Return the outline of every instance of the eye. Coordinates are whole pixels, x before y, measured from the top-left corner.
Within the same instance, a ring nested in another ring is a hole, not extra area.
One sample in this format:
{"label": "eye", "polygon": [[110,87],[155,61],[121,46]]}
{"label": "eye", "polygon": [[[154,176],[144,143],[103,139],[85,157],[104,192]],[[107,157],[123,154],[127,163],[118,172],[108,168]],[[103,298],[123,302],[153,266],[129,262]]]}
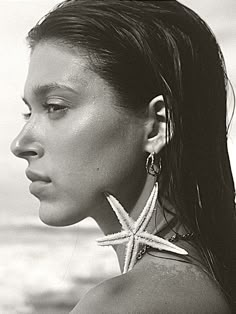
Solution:
{"label": "eye", "polygon": [[44,109],[46,109],[47,113],[51,114],[56,113],[65,113],[63,112],[67,111],[68,107],[64,106],[65,105],[53,104],[49,104],[45,103],[43,106]]}
{"label": "eye", "polygon": [[[59,117],[63,114],[68,110],[68,107],[64,106],[65,105],[53,104],[48,104],[46,103],[41,106],[46,110],[46,112],[51,115],[53,116],[50,118],[55,118],[55,119]],[[22,113],[22,115],[25,121],[28,121],[30,119],[31,115],[31,111],[28,113]]]}

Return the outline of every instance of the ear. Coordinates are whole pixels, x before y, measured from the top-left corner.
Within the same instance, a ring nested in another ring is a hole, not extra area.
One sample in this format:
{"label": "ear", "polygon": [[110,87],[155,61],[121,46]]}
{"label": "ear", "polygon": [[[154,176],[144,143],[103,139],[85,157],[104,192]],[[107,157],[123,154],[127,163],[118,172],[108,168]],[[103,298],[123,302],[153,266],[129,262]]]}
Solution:
{"label": "ear", "polygon": [[158,154],[165,145],[166,143],[166,131],[167,127],[166,114],[164,99],[162,95],[158,95],[151,100],[148,106],[148,119],[145,126],[145,139],[144,148],[146,152],[150,153],[155,152],[153,153]]}

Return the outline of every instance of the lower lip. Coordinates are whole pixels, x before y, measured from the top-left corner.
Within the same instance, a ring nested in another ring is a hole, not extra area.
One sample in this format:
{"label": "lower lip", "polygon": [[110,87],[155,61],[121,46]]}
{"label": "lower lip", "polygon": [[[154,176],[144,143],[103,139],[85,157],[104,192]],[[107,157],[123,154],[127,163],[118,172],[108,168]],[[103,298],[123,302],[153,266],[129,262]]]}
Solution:
{"label": "lower lip", "polygon": [[30,193],[34,195],[38,195],[41,194],[46,191],[51,182],[39,181],[35,181],[31,183],[29,187]]}

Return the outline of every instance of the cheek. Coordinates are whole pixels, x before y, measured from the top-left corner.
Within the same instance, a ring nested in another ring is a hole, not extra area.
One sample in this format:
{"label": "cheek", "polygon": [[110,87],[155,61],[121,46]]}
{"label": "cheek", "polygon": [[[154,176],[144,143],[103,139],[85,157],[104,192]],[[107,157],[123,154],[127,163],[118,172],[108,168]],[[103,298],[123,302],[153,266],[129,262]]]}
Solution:
{"label": "cheek", "polygon": [[71,198],[72,194],[82,200],[81,198],[87,198],[89,193],[100,193],[107,189],[112,188],[124,182],[129,177],[131,173],[134,173],[138,163],[140,163],[140,157],[142,149],[142,136],[136,126],[124,122],[115,115],[115,117],[111,114],[106,119],[97,113],[96,118],[86,115],[86,119],[75,119],[66,124],[66,128],[62,127],[59,131],[60,136],[50,137],[51,140],[48,146],[48,155],[53,166],[53,175],[57,180],[57,185],[64,186]]}

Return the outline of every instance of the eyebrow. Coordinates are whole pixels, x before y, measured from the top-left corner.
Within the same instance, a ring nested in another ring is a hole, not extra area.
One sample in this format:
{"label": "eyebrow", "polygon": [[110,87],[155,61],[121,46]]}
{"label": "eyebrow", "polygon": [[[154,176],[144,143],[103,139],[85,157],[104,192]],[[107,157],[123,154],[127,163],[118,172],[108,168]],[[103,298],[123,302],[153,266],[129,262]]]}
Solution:
{"label": "eyebrow", "polygon": [[[78,91],[77,91],[71,87],[67,85],[63,84],[55,83],[49,83],[51,84],[39,85],[38,85],[33,88],[33,92],[36,97],[41,97],[53,91],[58,89],[65,90],[72,92],[75,94],[78,94]],[[29,106],[29,103],[26,98],[22,96],[22,99],[24,103],[28,106]]]}

